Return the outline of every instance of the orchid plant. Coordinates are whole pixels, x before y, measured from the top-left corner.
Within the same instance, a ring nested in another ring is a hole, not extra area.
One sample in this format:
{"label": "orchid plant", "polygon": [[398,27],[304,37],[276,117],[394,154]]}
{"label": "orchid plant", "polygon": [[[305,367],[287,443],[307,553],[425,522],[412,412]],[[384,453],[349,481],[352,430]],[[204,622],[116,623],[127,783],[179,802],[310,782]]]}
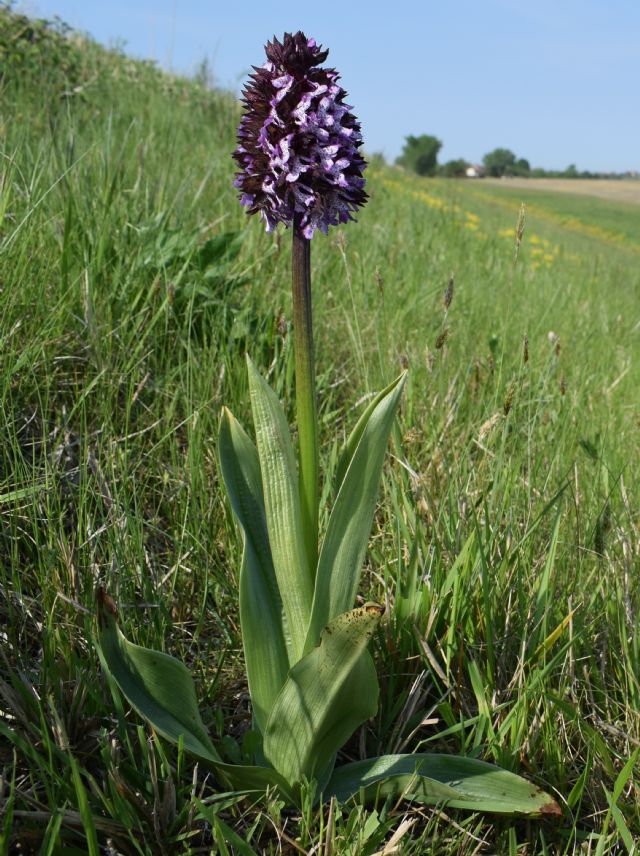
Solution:
{"label": "orchid plant", "polygon": [[229,500],[243,536],[244,549],[239,581],[239,606],[245,661],[258,747],[251,765],[226,764],[209,737],[198,708],[193,681],[185,665],[172,657],[130,643],[119,629],[115,604],[105,592],[98,594],[99,646],[103,666],[132,705],[165,739],[180,744],[231,788],[255,792],[275,788],[288,803],[299,804],[304,783],[315,782],[315,794],[340,799],[401,795],[416,801],[484,811],[528,815],[554,814],[560,811],[553,799],[519,776],[476,759],[437,754],[387,755],[335,766],[341,746],[377,711],[379,688],[369,643],[384,614],[373,602],[354,608],[373,518],[384,457],[404,383],[403,374],[371,400],[349,436],[337,469],[333,505],[323,537],[319,544],[319,461],[311,295],[310,247],[314,232],[348,221],[365,201],[361,131],[334,69],[321,67],[328,53],[300,32],[266,44],[267,63],[256,69],[247,84],[235,158],[240,168],[235,183],[250,214],[259,213],[270,232],[282,223],[291,229],[298,462],[283,408],[276,395],[248,359],[249,384],[256,444],[226,408],[222,412],[218,442],[219,464]]}

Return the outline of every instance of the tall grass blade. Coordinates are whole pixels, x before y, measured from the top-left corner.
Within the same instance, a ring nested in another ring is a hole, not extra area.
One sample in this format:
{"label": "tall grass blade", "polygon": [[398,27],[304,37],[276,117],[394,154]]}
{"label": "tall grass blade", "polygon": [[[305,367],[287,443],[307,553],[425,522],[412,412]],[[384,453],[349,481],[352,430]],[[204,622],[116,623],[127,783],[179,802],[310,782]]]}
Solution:
{"label": "tall grass blade", "polygon": [[69,758],[71,766],[72,777],[78,803],[78,807],[82,822],[86,838],[87,853],[91,856],[100,856],[100,848],[98,842],[97,833],[86,789],[82,781],[78,764],[75,758],[70,755]]}
{"label": "tall grass blade", "polygon": [[11,845],[13,822],[13,815],[16,790],[16,779],[17,757],[14,748],[13,759],[13,768],[10,783],[6,779],[3,784],[5,788],[9,787],[9,795],[4,797],[2,814],[4,815],[0,837],[0,856],[9,856],[11,849]]}

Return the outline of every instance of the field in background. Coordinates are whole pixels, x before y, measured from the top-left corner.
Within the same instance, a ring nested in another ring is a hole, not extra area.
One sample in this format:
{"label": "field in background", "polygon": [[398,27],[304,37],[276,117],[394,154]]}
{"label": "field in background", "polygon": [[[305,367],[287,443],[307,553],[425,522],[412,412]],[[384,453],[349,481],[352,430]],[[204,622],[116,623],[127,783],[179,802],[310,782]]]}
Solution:
{"label": "field in background", "polygon": [[476,200],[486,212],[493,211],[497,218],[503,217],[517,206],[524,203],[528,224],[556,233],[566,241],[570,237],[576,247],[591,254],[595,245],[600,251],[610,255],[617,249],[640,254],[640,206],[626,201],[601,197],[597,195],[589,197],[547,189],[539,189],[538,180],[524,182],[519,186],[511,181],[450,181],[450,192],[460,195],[461,199]]}
{"label": "field in background", "polygon": [[[223,402],[250,427],[244,356],[248,351],[292,412],[289,234],[270,236],[236,202],[231,158],[238,107],[229,97],[80,41],[21,24],[0,10],[0,46],[4,51],[0,136],[0,420],[0,755],[3,843],[42,853],[374,853],[453,854],[626,853],[639,835],[640,682],[639,567],[640,208],[616,202],[481,182],[429,181],[375,164],[369,171],[370,200],[358,222],[312,242],[325,497],[329,497],[338,446],[369,396],[407,366],[410,378],[388,458],[361,595],[387,605],[387,622],[372,645],[382,689],[380,712],[346,747],[345,757],[411,750],[467,753],[525,774],[557,797],[563,819],[528,823],[389,802],[366,810],[353,805],[288,812],[275,800],[219,793],[211,776],[152,734],[104,681],[93,642],[95,587],[103,584],[119,603],[122,625],[132,640],[183,657],[194,673],[204,719],[226,759],[242,758],[250,725],[237,612],[237,581],[241,544],[217,476],[216,431]],[[453,274],[453,302],[446,308],[443,295]]]}
{"label": "field in background", "polygon": [[584,196],[590,196],[635,204],[640,204],[640,180],[599,180],[547,178],[532,179],[515,177],[504,180],[487,178],[483,179],[483,183],[492,186],[502,186],[511,187],[533,192],[542,191],[549,191]]}

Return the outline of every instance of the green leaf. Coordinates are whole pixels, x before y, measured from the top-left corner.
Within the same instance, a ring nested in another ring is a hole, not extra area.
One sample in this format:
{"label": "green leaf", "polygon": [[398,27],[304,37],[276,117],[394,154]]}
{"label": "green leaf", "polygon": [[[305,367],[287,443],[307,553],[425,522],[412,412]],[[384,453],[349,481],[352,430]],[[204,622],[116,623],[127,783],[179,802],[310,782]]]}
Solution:
{"label": "green leaf", "polygon": [[228,231],[214,236],[203,243],[194,255],[194,262],[203,270],[213,265],[234,260],[239,255],[244,237],[244,232]]}
{"label": "green leaf", "polygon": [[90,856],[99,856],[100,851],[96,829],[86,789],[83,783],[78,764],[75,758],[71,755],[69,755],[73,781],[86,840],[87,851]]}
{"label": "green leaf", "polygon": [[321,629],[336,617],[351,609],[355,600],[363,562],[370,534],[385,452],[405,378],[402,374],[382,393],[361,427],[356,449],[353,453],[332,510],[318,563],[311,619],[306,644],[307,651],[316,645]]}
{"label": "green leaf", "polygon": [[558,816],[562,813],[556,802],[539,788],[518,775],[479,760],[443,754],[417,754],[413,755],[388,755],[348,764],[335,770],[325,791],[325,799],[335,796],[340,803],[354,796],[365,802],[370,802],[380,797],[401,797],[418,802],[492,813],[531,816]]}
{"label": "green leaf", "polygon": [[[254,850],[230,827],[219,817],[214,814],[212,822],[212,826],[215,834],[215,842],[220,849],[220,854],[222,855],[222,848],[227,841],[233,848],[232,852],[241,856],[257,856]],[[200,802],[201,810],[205,808]],[[224,847],[227,854],[230,852]]]}
{"label": "green leaf", "polygon": [[222,475],[232,507],[244,534],[244,548],[239,586],[240,614],[245,660],[253,711],[259,730],[263,734],[273,703],[286,679],[290,665],[283,622],[282,604],[274,571],[266,524],[259,460],[256,448],[240,425],[228,410],[224,407],[220,426],[218,450]]}
{"label": "green leaf", "polygon": [[274,568],[291,638],[293,662],[297,662],[303,654],[313,595],[313,584],[304,543],[295,459],[286,417],[278,398],[247,357],[251,401],[261,470],[268,534]]}
{"label": "green leaf", "polygon": [[350,434],[341,455],[336,469],[335,486],[335,493],[337,496],[348,468],[366,426],[373,412],[377,406],[382,400],[396,385],[399,379],[396,379],[387,387],[374,396],[367,405]]}
{"label": "green leaf", "polygon": [[[14,748],[13,755],[13,768],[11,780],[8,786],[9,794],[4,797],[3,806],[3,811],[4,817],[2,829],[0,836],[0,854],[4,856],[10,852],[10,843],[13,837],[12,833],[14,816],[13,816],[16,793],[16,780],[17,758],[16,753]],[[6,778],[3,783],[5,788],[7,787]]]}
{"label": "green leaf", "polygon": [[581,713],[578,708],[559,696],[549,692],[548,698],[562,711],[564,716],[575,724],[580,730],[583,740],[587,746],[592,747],[607,774],[613,778],[617,774],[612,754],[607,743],[603,738],[598,730],[592,726],[589,722]]}
{"label": "green leaf", "polygon": [[295,803],[291,790],[285,780],[277,771],[270,767],[251,765],[239,765],[217,762],[208,762],[222,780],[226,782],[232,789],[248,793],[264,793],[268,790],[277,790],[290,805]]}
{"label": "green leaf", "polygon": [[98,597],[99,649],[103,666],[132,706],[160,735],[177,745],[181,736],[184,748],[207,766],[212,768],[231,788],[248,792],[263,792],[269,789],[278,789],[289,802],[293,801],[292,793],[285,780],[274,770],[268,767],[229,764],[222,761],[211,741],[199,713],[193,682],[190,673],[180,661],[163,653],[156,652],[129,642],[117,626],[115,604],[107,594],[100,590]]}
{"label": "green leaf", "polygon": [[115,602],[101,589],[98,594],[99,645],[106,670],[115,680],[125,697],[140,715],[147,719],[159,734],[176,744],[182,735],[186,749],[203,760],[219,761],[220,757],[210,739],[199,712],[192,677],[182,662],[166,654],[150,650],[128,641],[117,626]]}
{"label": "green leaf", "polygon": [[292,787],[307,779],[317,778],[321,785],[331,769],[335,753],[359,726],[376,712],[378,704],[378,685],[374,664],[366,649],[369,640],[380,620],[382,609],[373,603],[337,617],[322,633],[319,645],[292,668],[289,677],[275,703],[265,732],[264,747],[265,757],[282,775]]}

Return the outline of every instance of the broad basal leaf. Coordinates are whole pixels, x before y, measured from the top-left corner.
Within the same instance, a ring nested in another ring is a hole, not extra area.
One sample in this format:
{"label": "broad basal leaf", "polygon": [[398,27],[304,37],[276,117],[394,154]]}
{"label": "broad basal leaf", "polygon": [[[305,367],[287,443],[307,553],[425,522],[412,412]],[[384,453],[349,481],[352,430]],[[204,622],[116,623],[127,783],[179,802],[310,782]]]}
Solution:
{"label": "broad basal leaf", "polygon": [[101,589],[98,596],[99,644],[104,664],[127,699],[140,715],[149,721],[159,734],[176,744],[182,735],[185,748],[199,758],[209,761],[220,761],[220,757],[210,739],[199,712],[192,677],[182,662],[166,654],[153,651],[129,642],[121,632],[117,624],[115,603]]}
{"label": "broad basal leaf", "polygon": [[264,732],[271,707],[286,679],[289,667],[289,660],[283,628],[283,611],[272,561],[267,530],[258,453],[253,443],[229,411],[225,407],[221,419],[218,450],[222,475],[232,507],[244,533],[244,548],[239,586],[241,624],[246,667],[253,711],[259,730]]}
{"label": "broad basal leaf", "polygon": [[560,807],[549,795],[520,776],[475,759],[439,754],[418,754],[414,755],[388,755],[348,764],[335,770],[325,791],[325,798],[336,797],[340,803],[352,797],[368,802],[391,795],[418,802],[492,813],[529,816],[560,815]]}
{"label": "broad basal leaf", "polygon": [[268,534],[274,568],[291,638],[294,663],[302,656],[310,617],[313,592],[312,574],[309,568],[303,537],[296,465],[287,421],[279,400],[248,359],[249,384],[261,473]]}
{"label": "broad basal leaf", "polygon": [[339,616],[322,633],[319,645],[294,666],[272,710],[264,737],[264,755],[292,787],[301,781],[304,775],[307,779],[317,778],[330,770],[332,758],[360,724],[375,714],[378,704],[378,683],[372,659],[365,648],[380,619],[382,609],[375,605],[368,605]]}
{"label": "broad basal leaf", "polygon": [[109,596],[100,591],[98,599],[99,649],[103,666],[115,681],[122,693],[135,710],[163,737],[176,745],[181,737],[185,749],[210,768],[232,789],[250,792],[260,792],[277,788],[286,800],[293,801],[292,793],[285,780],[273,768],[247,765],[236,765],[222,762],[208,735],[199,713],[193,682],[190,673],[180,661],[163,653],[153,651],[129,642],[117,626],[115,605]]}
{"label": "broad basal leaf", "polygon": [[310,651],[317,642],[321,629],[336,617],[350,609],[355,601],[363,561],[369,539],[384,458],[395,414],[404,383],[404,374],[388,387],[368,416],[364,424],[358,428],[359,438],[340,487],[329,521],[318,561],[311,621],[305,649]]}
{"label": "broad basal leaf", "polygon": [[239,765],[217,762],[213,763],[209,762],[209,765],[217,775],[221,779],[233,790],[256,794],[277,790],[282,797],[290,804],[295,804],[293,793],[284,779],[271,767],[251,765]]}

